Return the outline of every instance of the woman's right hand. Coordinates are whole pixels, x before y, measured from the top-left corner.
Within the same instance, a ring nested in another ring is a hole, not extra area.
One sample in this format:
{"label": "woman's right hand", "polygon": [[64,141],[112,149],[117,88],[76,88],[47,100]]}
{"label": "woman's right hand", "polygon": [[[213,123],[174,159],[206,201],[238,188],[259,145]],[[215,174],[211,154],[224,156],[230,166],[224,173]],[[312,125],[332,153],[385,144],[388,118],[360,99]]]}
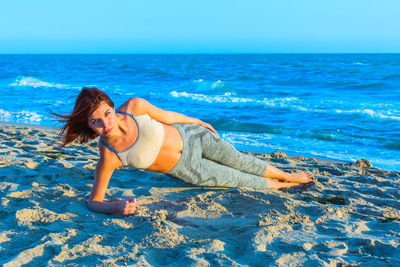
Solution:
{"label": "woman's right hand", "polygon": [[138,205],[136,198],[127,198],[129,199],[119,200],[118,202],[119,206],[118,206],[120,214],[124,216],[127,216],[134,215],[135,212]]}
{"label": "woman's right hand", "polygon": [[202,121],[200,121],[199,125],[204,127],[208,129],[217,135],[218,135],[217,131],[209,124]]}

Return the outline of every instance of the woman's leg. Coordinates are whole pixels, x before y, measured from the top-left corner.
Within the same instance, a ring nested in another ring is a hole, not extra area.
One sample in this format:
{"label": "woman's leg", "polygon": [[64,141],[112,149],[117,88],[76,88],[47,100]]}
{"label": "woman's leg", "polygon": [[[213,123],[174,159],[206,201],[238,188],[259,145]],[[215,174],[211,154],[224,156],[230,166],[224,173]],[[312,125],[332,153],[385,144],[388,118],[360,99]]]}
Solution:
{"label": "woman's leg", "polygon": [[[271,179],[261,177],[266,168],[266,163],[259,159],[245,155],[240,153],[229,144],[233,149],[232,151],[236,157],[245,157],[250,162],[250,166],[255,166],[251,169],[246,165],[247,173],[236,169],[241,167],[237,163],[241,159],[227,157],[222,160],[231,162],[236,168],[229,166],[224,166],[227,164],[219,164],[215,162],[217,160],[208,160],[203,157],[208,153],[204,151],[203,145],[206,141],[202,137],[208,134],[208,130],[202,127],[195,125],[174,125],[181,133],[184,143],[184,148],[180,159],[177,164],[167,175],[177,178],[189,183],[202,186],[242,187],[250,187],[258,189],[267,188],[273,188],[280,189],[298,185],[298,183],[292,183],[288,182],[284,183]],[[256,161],[254,164],[254,158]]]}
{"label": "woman's leg", "polygon": [[311,182],[314,178],[310,172],[304,172],[288,173],[280,170],[255,157],[243,154],[234,148],[234,146],[229,143],[217,135],[216,135],[207,129],[204,129],[201,134],[203,153],[203,157],[244,172],[268,178],[273,178],[284,182],[305,183]]}
{"label": "woman's leg", "polygon": [[179,169],[175,169],[173,173],[168,174],[193,185],[212,187],[247,187],[255,189],[264,189],[269,188],[278,189],[287,188],[298,185],[298,183],[292,183],[280,182],[274,179],[266,178],[243,172],[227,166],[219,164],[213,161],[203,158],[193,158],[193,157],[181,163]]}

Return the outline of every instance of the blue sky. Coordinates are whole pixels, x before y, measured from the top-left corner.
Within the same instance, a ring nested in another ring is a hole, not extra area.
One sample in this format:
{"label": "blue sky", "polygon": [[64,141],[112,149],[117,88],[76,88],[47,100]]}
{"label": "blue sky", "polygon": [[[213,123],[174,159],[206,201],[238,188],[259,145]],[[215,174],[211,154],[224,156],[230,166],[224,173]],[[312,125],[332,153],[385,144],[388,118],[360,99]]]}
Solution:
{"label": "blue sky", "polygon": [[282,0],[278,1],[260,0],[90,0],[2,0],[0,6],[0,53],[322,53],[373,53],[400,52],[400,1],[396,0]]}

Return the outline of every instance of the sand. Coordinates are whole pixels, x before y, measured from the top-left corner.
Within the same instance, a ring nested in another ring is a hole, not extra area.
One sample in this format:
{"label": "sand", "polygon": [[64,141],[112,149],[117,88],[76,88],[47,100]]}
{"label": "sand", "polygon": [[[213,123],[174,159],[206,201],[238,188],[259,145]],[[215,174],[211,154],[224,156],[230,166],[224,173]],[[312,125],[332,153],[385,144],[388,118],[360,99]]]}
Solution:
{"label": "sand", "polygon": [[351,265],[400,266],[400,172],[385,171],[374,167],[367,161],[349,163],[300,157],[288,157],[282,152],[255,155],[286,171],[311,170],[319,181],[306,190],[294,189],[285,192],[274,190],[255,190],[244,188],[218,189],[196,187],[160,174],[124,168],[115,171],[107,192],[107,199],[136,197],[140,205],[136,216],[122,217],[94,213],[85,207],[92,184],[95,165],[98,157],[97,140],[85,145],[74,144],[60,150],[57,129],[51,128],[1,123],[0,131],[0,265],[7,266],[57,266],[61,265],[152,266],[324,266]]}

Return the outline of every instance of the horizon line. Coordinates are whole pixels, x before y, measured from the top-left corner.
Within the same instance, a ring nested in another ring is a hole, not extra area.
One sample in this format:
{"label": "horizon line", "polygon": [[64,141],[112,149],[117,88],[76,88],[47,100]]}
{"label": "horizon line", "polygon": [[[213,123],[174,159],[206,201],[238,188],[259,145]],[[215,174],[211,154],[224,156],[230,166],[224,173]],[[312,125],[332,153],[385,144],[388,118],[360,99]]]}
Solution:
{"label": "horizon line", "polygon": [[323,55],[324,54],[328,55],[343,54],[400,54],[400,52],[245,52],[247,53],[239,52],[219,52],[213,53],[209,52],[205,53],[199,52],[191,53],[193,52],[175,52],[171,53],[165,52],[154,52],[156,53],[148,52],[144,53],[140,52],[120,53],[70,53],[68,52],[52,53],[2,53],[0,52],[0,55],[280,55],[278,54],[285,55],[283,54],[292,55],[306,55],[308,54],[313,55],[319,54]]}

